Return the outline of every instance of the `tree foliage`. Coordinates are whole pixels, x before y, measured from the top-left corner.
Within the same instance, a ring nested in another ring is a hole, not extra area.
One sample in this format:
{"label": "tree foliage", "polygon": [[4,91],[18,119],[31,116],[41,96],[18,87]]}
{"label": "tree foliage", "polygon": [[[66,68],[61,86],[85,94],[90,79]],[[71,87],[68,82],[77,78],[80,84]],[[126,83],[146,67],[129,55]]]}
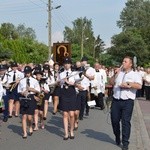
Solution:
{"label": "tree foliage", "polygon": [[31,62],[36,63],[41,63],[47,60],[48,58],[48,47],[42,43],[39,43],[36,39],[35,31],[31,28],[26,28],[25,25],[21,24],[16,27],[13,24],[9,23],[2,23],[0,29],[0,57],[1,61],[2,59],[13,60],[22,63],[27,63]]}
{"label": "tree foliage", "polygon": [[[94,34],[92,26],[92,20],[88,20],[85,16],[84,18],[78,18],[72,22],[73,26],[72,28],[66,26],[64,30],[64,40],[69,42],[73,45],[72,48],[72,55],[75,60],[77,60],[81,59],[81,47],[82,43],[81,43],[83,40],[83,49],[84,55],[88,56],[90,59],[91,57],[90,61],[94,60],[93,55],[94,55],[94,51],[96,50],[96,56],[99,57],[100,49],[101,48],[99,43],[103,40],[99,39],[96,42],[96,37],[95,39]],[[95,46],[97,43],[97,47],[95,49]],[[100,38],[100,36],[98,36],[99,38]],[[99,44],[99,48],[98,45],[98,43]]]}
{"label": "tree foliage", "polygon": [[124,30],[131,28],[137,28],[139,29],[144,28],[150,26],[150,1],[148,0],[129,0],[126,2],[126,6],[121,13],[120,18],[120,19],[117,23],[118,26]]}
{"label": "tree foliage", "polygon": [[148,0],[128,0],[126,3],[125,7],[121,13],[120,18],[120,19],[117,23],[117,24],[121,29],[122,27],[122,31],[120,34],[112,36],[112,47],[108,50],[108,54],[110,54],[115,62],[121,62],[124,56],[128,55],[134,57],[132,56],[136,56],[138,61],[138,65],[142,65],[145,66],[149,63],[150,55],[150,1]]}
{"label": "tree foliage", "polygon": [[108,53],[112,55],[114,60],[117,62],[121,62],[124,57],[124,56],[128,55],[132,57],[136,56],[138,59],[140,65],[142,65],[143,59],[148,53],[147,46],[141,35],[139,31],[135,29],[130,30],[124,31],[119,34],[112,37],[112,42],[113,46],[109,49]]}

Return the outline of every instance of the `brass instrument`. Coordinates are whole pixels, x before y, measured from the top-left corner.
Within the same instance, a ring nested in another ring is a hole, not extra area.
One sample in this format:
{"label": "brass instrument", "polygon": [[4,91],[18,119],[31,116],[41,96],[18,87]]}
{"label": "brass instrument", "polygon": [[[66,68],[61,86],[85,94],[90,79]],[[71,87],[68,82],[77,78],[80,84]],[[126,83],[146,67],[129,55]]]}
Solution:
{"label": "brass instrument", "polygon": [[14,91],[12,90],[15,89],[15,87],[16,87],[18,83],[16,82],[12,83],[14,84],[9,84],[11,85],[10,88],[10,92]]}
{"label": "brass instrument", "polygon": [[39,94],[38,92],[36,96],[40,99],[39,100],[37,103],[38,106],[41,106],[43,102],[44,96],[45,96],[43,92],[39,92]]}

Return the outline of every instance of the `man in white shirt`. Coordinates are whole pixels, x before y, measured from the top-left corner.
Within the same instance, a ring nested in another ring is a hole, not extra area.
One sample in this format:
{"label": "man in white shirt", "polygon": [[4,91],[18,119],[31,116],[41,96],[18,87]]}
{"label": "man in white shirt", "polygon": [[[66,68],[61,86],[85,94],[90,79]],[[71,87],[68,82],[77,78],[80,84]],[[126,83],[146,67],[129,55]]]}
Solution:
{"label": "man in white shirt", "polygon": [[99,63],[95,63],[94,66],[95,72],[95,76],[94,80],[91,81],[91,99],[96,100],[96,103],[98,107],[100,107],[101,110],[105,109],[104,108],[103,96],[104,94],[105,84],[104,75],[102,71],[100,70],[102,69],[99,69],[100,64]]}
{"label": "man in white shirt", "polygon": [[142,88],[142,79],[137,73],[132,70],[133,62],[132,58],[127,56],[123,59],[122,68],[118,72],[115,77],[111,79],[111,83],[115,85],[114,86],[113,92],[114,90],[112,106],[111,111],[111,119],[114,135],[115,133],[116,140],[116,144],[119,145],[120,145],[121,140],[120,139],[120,120],[122,123],[122,142],[123,146],[122,150],[128,150],[129,141],[131,126],[130,122],[132,115],[135,97],[136,97],[136,90]]}
{"label": "man in white shirt", "polygon": [[84,107],[81,107],[80,114],[80,120],[84,119],[83,118],[83,115],[85,107],[84,105],[86,105],[86,116],[90,115],[89,114],[89,105],[88,107],[87,102],[90,98],[90,89],[91,81],[94,80],[95,76],[95,72],[94,68],[90,67],[90,65],[88,63],[88,58],[84,56],[81,60],[81,66],[85,68],[85,72],[84,76],[85,76],[84,80],[81,82],[87,82],[85,83],[90,85],[89,86],[87,90],[87,94],[86,103],[82,105]]}

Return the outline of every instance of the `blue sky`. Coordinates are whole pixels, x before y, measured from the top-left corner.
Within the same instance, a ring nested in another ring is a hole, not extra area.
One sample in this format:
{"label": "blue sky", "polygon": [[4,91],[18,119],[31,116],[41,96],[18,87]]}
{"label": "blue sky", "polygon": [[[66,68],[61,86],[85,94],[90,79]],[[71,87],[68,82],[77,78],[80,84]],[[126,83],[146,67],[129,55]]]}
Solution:
{"label": "blue sky", "polygon": [[[73,21],[78,18],[86,16],[88,19],[92,19],[94,35],[96,36],[100,34],[101,37],[104,41],[107,47],[110,46],[111,37],[115,34],[118,34],[121,30],[116,25],[116,21],[119,20],[120,13],[125,6],[125,2],[128,0],[53,0],[52,5],[54,7],[61,5],[61,8],[52,10],[52,41],[55,42],[60,41],[60,43],[63,39],[63,31],[65,26],[73,27],[72,26],[72,21]],[[48,0],[0,0],[0,24],[5,22],[9,22],[15,24],[13,25],[24,24],[27,26],[25,27],[31,27],[35,30],[37,38],[37,40],[46,44],[48,44],[48,32],[46,27],[48,18],[47,7]]]}

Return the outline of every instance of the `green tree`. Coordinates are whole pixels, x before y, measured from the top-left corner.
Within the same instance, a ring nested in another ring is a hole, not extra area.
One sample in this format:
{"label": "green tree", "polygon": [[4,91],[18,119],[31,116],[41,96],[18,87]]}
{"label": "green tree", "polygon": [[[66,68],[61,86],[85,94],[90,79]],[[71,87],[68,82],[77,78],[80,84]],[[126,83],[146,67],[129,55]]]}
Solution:
{"label": "green tree", "polygon": [[[92,21],[87,19],[86,17],[82,18],[78,18],[71,23],[73,23],[73,27],[71,28],[66,26],[64,32],[64,40],[70,42],[70,43],[78,45],[78,46],[75,46],[75,50],[73,45],[72,52],[73,56],[76,57],[75,59],[81,58],[81,50],[82,46],[83,48],[84,55],[90,56],[92,55],[93,57],[94,43],[95,39],[92,26]],[[80,50],[80,52],[78,49],[78,53],[76,53],[77,49],[76,48],[78,47]],[[75,52],[75,56],[74,54]]]}
{"label": "green tree", "polygon": [[0,32],[1,38],[5,40],[6,39],[14,39],[18,38],[18,34],[17,34],[15,26],[11,23],[3,23],[2,25],[1,23]]}
{"label": "green tree", "polygon": [[118,26],[124,30],[133,28],[137,28],[139,29],[144,28],[148,26],[150,26],[150,1],[148,0],[128,0],[126,3],[126,5],[122,12],[121,11],[120,19],[117,23]]}
{"label": "green tree", "polygon": [[36,63],[41,63],[47,60],[48,58],[48,48],[45,44],[37,42],[35,33],[33,29],[28,27],[28,28],[21,24],[16,27],[13,24],[9,23],[2,23],[0,29],[0,59],[10,59],[16,61],[20,63],[27,63],[31,62]]}
{"label": "green tree", "polygon": [[99,59],[100,62],[101,60],[102,51],[103,53],[105,49],[104,46],[105,46],[104,42],[100,37],[100,35],[98,35],[94,43],[93,57],[95,59]]}
{"label": "green tree", "polygon": [[141,35],[139,30],[135,29],[132,29],[124,31],[119,34],[112,37],[112,42],[113,46],[108,50],[108,54],[112,55],[114,61],[119,62],[121,62],[124,57],[128,55],[132,57],[136,56],[138,59],[138,61],[139,65],[143,65],[146,60],[146,56],[149,54],[147,46]]}

